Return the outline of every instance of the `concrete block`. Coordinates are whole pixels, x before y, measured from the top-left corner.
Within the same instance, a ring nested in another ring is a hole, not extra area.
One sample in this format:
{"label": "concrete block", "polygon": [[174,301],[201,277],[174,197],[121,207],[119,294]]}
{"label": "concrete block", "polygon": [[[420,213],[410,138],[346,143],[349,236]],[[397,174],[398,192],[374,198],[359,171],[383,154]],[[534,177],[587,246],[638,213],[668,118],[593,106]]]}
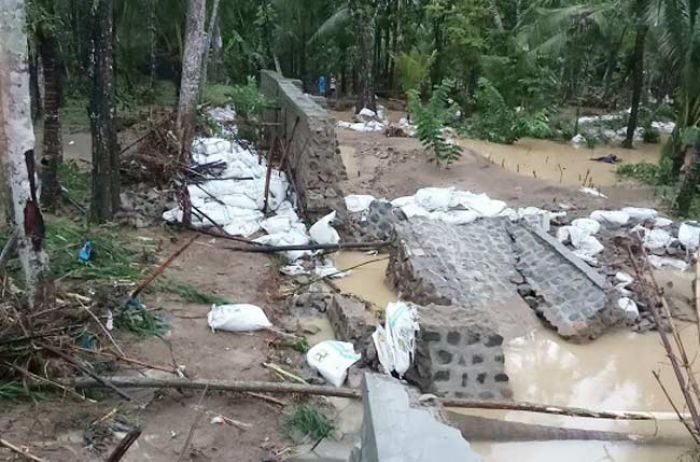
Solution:
{"label": "concrete block", "polygon": [[335,334],[338,339],[350,342],[355,346],[356,351],[361,352],[366,359],[369,350],[374,350],[371,337],[377,325],[377,321],[373,314],[368,310],[366,302],[356,297],[342,294],[334,294],[328,306],[327,315]]}
{"label": "concrete block", "polygon": [[451,397],[481,399],[511,399],[512,393],[504,363],[505,359],[502,347],[503,339],[496,331],[488,318],[478,319],[468,316],[468,311],[456,306],[429,305],[424,307],[419,306],[420,330],[416,340],[416,354],[411,368],[406,375],[407,380],[418,385],[422,392]]}
{"label": "concrete block", "polygon": [[437,409],[420,405],[416,396],[397,380],[389,376],[377,374],[366,374],[363,390],[364,417],[362,430],[361,447],[353,453],[351,461],[361,462],[479,462],[482,458],[472,450],[468,442],[463,438],[458,430],[445,424]]}

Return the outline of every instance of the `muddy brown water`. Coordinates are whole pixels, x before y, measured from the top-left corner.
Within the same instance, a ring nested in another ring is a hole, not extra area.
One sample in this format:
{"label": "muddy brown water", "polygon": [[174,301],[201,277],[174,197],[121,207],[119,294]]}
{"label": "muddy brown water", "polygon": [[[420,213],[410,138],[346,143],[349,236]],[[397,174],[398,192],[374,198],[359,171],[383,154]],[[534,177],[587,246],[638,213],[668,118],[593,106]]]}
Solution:
{"label": "muddy brown water", "polygon": [[566,185],[581,185],[585,182],[597,186],[610,186],[618,182],[615,172],[616,165],[599,162],[590,159],[613,154],[625,163],[637,163],[642,162],[657,163],[660,155],[661,144],[648,144],[638,143],[635,149],[626,149],[613,145],[602,145],[591,150],[584,146],[576,147],[570,144],[530,138],[523,138],[511,145],[499,144],[481,140],[460,139],[459,144],[487,158],[494,164],[521,175],[539,178]]}
{"label": "muddy brown water", "polygon": [[[532,331],[505,344],[506,370],[510,377],[515,400],[610,410],[673,412],[651,371],[658,371],[673,399],[680,403],[680,394],[657,333],[637,334],[623,329],[609,332],[592,343],[580,345],[567,342],[543,325],[537,325]],[[687,452],[691,442],[681,424],[673,421],[651,422],[636,422],[578,418],[511,411],[486,411],[455,409],[456,412],[527,423],[619,432],[659,438],[655,444],[635,444],[627,442],[581,441],[502,442],[476,441],[471,443],[486,461],[509,462],[513,460],[571,462],[607,461],[630,462],[674,461]],[[398,297],[385,282],[384,275],[388,260],[354,269],[347,277],[334,281],[341,291],[361,297],[380,308]],[[659,279],[675,295],[689,295],[691,279],[687,273],[665,271],[659,274]],[[695,324],[683,324],[680,332],[692,359],[698,352],[698,332]],[[378,257],[357,252],[340,252],[334,260],[339,269]]]}

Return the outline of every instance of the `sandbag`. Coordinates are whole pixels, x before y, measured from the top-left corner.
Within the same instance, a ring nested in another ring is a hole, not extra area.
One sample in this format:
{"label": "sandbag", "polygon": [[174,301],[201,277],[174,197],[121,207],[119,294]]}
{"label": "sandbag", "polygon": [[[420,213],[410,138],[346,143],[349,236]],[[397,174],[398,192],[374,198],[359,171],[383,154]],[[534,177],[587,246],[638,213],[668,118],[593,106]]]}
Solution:
{"label": "sandbag", "polygon": [[209,326],[213,332],[219,330],[232,332],[251,331],[259,330],[268,328],[272,326],[267,317],[261,308],[257,306],[248,304],[231,304],[227,305],[212,305],[211,309],[207,317]]}
{"label": "sandbag", "polygon": [[309,228],[309,234],[312,240],[318,244],[336,244],[340,241],[340,237],[337,231],[330,224],[335,218],[336,214],[335,210],[320,219]]}
{"label": "sandbag", "polygon": [[307,363],[315,370],[319,372],[324,379],[336,387],[342,386],[346,379],[348,370],[351,366],[361,358],[361,355],[356,353],[351,343],[332,340],[326,340],[315,345],[307,352],[306,357]]}

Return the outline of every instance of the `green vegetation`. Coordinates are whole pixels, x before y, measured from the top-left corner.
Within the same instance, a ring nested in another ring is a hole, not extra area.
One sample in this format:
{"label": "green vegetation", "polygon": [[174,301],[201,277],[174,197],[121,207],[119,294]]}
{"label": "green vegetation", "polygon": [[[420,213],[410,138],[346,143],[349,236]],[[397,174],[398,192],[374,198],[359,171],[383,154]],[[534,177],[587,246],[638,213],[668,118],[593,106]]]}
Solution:
{"label": "green vegetation", "polygon": [[5,401],[16,402],[32,400],[33,401],[43,401],[49,398],[47,393],[34,389],[29,389],[22,381],[10,380],[8,381],[0,381],[0,402]]}
{"label": "green vegetation", "polygon": [[233,303],[230,301],[220,296],[202,291],[186,283],[169,279],[157,284],[153,289],[174,294],[180,297],[183,301],[208,305],[215,304],[219,305]]}
{"label": "green vegetation", "polygon": [[57,174],[59,184],[67,190],[71,198],[86,206],[89,202],[91,193],[91,189],[90,176],[89,172],[81,170],[75,160],[65,160],[58,165]]}
{"label": "green vegetation", "polygon": [[420,93],[416,89],[409,90],[409,110],[416,125],[417,135],[424,147],[433,154],[435,163],[447,166],[461,157],[461,147],[446,139],[444,131],[448,120],[453,117],[457,110],[456,106],[449,101],[448,94],[454,83],[449,80],[445,80],[439,85],[435,87],[427,104],[420,103]]}
{"label": "green vegetation", "polygon": [[289,434],[297,432],[310,437],[314,441],[320,440],[330,435],[334,428],[333,422],[326,416],[319,411],[314,407],[308,404],[303,404],[296,407],[295,411],[285,424],[285,431]]}

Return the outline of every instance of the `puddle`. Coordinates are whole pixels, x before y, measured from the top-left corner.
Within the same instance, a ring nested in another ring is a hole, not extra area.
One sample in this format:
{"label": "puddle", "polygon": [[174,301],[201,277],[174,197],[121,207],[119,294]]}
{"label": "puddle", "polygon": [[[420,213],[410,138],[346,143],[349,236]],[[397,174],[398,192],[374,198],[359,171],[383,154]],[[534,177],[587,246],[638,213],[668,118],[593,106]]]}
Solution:
{"label": "puddle", "polygon": [[[653,411],[671,414],[672,409],[651,372],[657,370],[673,399],[680,403],[681,397],[657,332],[638,334],[623,329],[607,333],[592,343],[580,345],[567,342],[542,325],[538,325],[530,334],[511,340],[504,345],[507,371],[511,379],[515,400],[621,411]],[[545,462],[552,461],[582,462],[599,461],[630,462],[674,461],[687,452],[692,443],[681,424],[675,421],[619,421],[579,418],[510,411],[497,411],[452,409],[457,412],[520,422],[592,430],[613,431],[660,438],[646,445],[623,442],[594,441],[470,442],[486,461],[509,462],[513,460]],[[349,276],[334,281],[341,291],[362,297],[380,309],[397,297],[383,280],[388,261],[380,261],[354,270]],[[658,280],[670,296],[691,297],[692,272],[661,271],[657,273]],[[696,324],[683,323],[679,326],[691,359],[700,351]],[[343,268],[377,258],[360,252],[340,252],[335,258],[336,267]]]}
{"label": "puddle", "polygon": [[459,144],[476,152],[489,159],[496,165],[519,174],[543,179],[568,185],[582,185],[585,179],[598,187],[616,184],[615,165],[592,161],[589,158],[603,156],[613,153],[625,163],[636,163],[641,162],[658,163],[662,144],[648,144],[638,143],[636,149],[630,150],[612,145],[599,146],[592,150],[583,146],[576,148],[570,144],[529,138],[523,138],[511,145],[504,145],[480,140],[460,139]]}
{"label": "puddle", "polygon": [[587,441],[568,442],[564,441],[547,441],[543,442],[521,442],[492,444],[477,442],[471,444],[472,448],[481,455],[484,461],[495,462],[511,462],[515,460],[522,462],[665,462],[677,461],[688,449],[671,446],[639,446],[628,443],[618,443]]}
{"label": "puddle", "polygon": [[298,321],[301,328],[310,332],[316,332],[312,334],[308,333],[304,334],[309,345],[315,345],[326,340],[335,340],[334,332],[331,324],[327,316],[315,316],[314,317],[308,316],[300,317]]}
{"label": "puddle", "polygon": [[358,296],[370,303],[375,311],[383,311],[389,302],[398,300],[398,297],[385,281],[385,274],[388,263],[388,255],[383,254],[375,255],[368,255],[362,252],[345,251],[337,253],[334,257],[335,266],[340,269],[347,268],[362,263],[380,258],[386,257],[385,260],[374,262],[352,270],[348,276],[333,280],[334,284],[344,293]]}

